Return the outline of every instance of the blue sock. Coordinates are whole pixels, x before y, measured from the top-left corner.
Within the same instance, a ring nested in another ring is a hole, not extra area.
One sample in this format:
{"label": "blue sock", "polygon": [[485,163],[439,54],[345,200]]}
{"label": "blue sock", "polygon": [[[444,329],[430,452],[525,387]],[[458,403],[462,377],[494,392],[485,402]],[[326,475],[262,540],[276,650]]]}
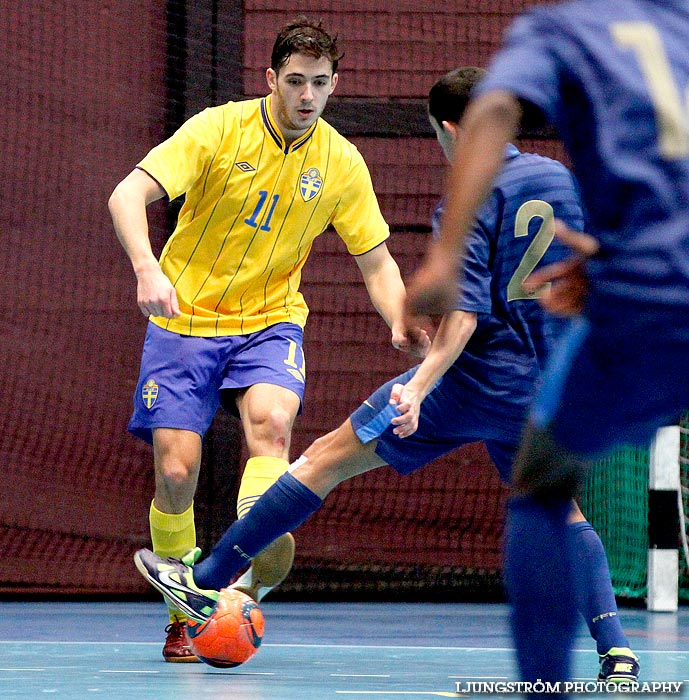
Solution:
{"label": "blue sock", "polygon": [[280,536],[295,529],[320,507],[322,500],[288,472],[280,477],[258,500],[244,517],[234,522],[226,531],[213,548],[209,556],[194,566],[194,581],[199,587],[218,590],[228,585],[237,572],[246,566],[252,558]]}
{"label": "blue sock", "polygon": [[505,539],[505,581],[511,604],[511,624],[522,680],[549,682],[564,681],[570,679],[570,657],[578,618],[575,603],[575,583],[573,579],[571,535],[567,522],[571,501],[564,499],[543,502],[531,497],[514,497],[508,503]]}
{"label": "blue sock", "polygon": [[623,631],[618,614],[616,602],[612,586],[606,554],[600,538],[589,522],[575,522],[569,526],[574,537],[577,584],[577,600],[579,609],[584,618],[592,636],[596,641],[598,654],[604,655],[613,647],[628,647],[629,643]]}

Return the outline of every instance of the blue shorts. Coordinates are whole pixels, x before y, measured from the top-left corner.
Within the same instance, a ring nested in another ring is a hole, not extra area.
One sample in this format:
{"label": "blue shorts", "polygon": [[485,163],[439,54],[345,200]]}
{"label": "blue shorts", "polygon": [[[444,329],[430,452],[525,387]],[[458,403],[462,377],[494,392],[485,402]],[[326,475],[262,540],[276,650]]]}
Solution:
{"label": "blue shorts", "polygon": [[280,323],[258,332],[242,336],[200,337],[180,335],[163,329],[149,322],[144,345],[139,378],[134,397],[134,411],[128,426],[130,432],[148,442],[152,443],[152,430],[156,428],[175,428],[193,431],[203,436],[209,427],[220,404],[236,415],[234,396],[238,391],[259,383],[267,383],[290,389],[303,401],[305,382],[305,362],[302,346],[303,330],[295,324]]}
{"label": "blue shorts", "polygon": [[410,437],[401,438],[392,433],[391,418],[399,415],[395,406],[389,403],[392,386],[396,383],[405,384],[413,377],[416,371],[415,367],[386,383],[373,393],[350,417],[355,432],[364,445],[377,439],[376,454],[399,473],[405,475],[411,473],[450,451],[472,442],[483,441],[504,482],[509,483],[512,466],[526,414],[526,404],[515,405],[514,420],[503,423],[501,428],[490,414],[490,410],[481,406],[459,382],[451,370],[446,373],[421,404],[418,428]]}
{"label": "blue shorts", "polygon": [[677,424],[682,413],[689,408],[689,323],[687,314],[667,309],[643,310],[636,304],[630,310],[611,308],[597,317],[578,319],[555,347],[545,373],[542,387],[534,402],[530,418],[538,429],[550,429],[556,441],[566,449],[585,458],[596,459],[610,453],[614,448],[624,444],[648,446],[660,426]]}

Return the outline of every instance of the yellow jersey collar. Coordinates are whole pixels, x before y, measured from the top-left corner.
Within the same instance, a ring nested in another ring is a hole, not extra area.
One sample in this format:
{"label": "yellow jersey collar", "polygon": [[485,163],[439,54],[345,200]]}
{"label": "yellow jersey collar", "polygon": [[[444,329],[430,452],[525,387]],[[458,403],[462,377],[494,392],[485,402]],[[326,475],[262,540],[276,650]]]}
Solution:
{"label": "yellow jersey collar", "polygon": [[269,134],[278,146],[285,154],[292,153],[305,144],[311,137],[315,130],[319,120],[316,121],[304,134],[294,141],[291,145],[287,146],[282,133],[273,119],[270,108],[270,101],[271,97],[267,96],[261,100],[261,114],[264,125]]}

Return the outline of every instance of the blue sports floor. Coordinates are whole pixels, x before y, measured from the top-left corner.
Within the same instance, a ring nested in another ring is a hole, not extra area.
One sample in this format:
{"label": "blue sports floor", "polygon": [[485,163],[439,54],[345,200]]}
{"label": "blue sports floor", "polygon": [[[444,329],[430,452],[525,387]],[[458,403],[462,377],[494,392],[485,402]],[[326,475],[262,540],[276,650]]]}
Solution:
{"label": "blue sports floor", "polygon": [[[166,614],[163,603],[0,602],[0,697],[4,700],[101,700],[171,700],[175,699],[252,700],[397,700],[440,697],[470,697],[456,694],[457,686],[469,680],[517,680],[507,625],[507,607],[499,604],[291,603],[265,601],[262,605],[266,620],[264,642],[256,657],[236,669],[220,670],[201,664],[164,664],[161,651]],[[689,697],[689,608],[683,606],[678,613],[650,613],[642,609],[622,608],[620,612],[631,643],[642,660],[642,681],[685,681],[684,695]],[[598,671],[595,647],[582,626],[575,656],[575,677],[592,680]]]}

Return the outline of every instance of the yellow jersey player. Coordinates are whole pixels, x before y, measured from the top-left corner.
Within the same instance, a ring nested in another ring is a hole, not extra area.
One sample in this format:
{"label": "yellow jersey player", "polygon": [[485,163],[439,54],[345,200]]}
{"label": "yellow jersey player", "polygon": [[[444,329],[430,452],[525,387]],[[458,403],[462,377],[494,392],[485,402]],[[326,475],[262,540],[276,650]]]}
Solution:
{"label": "yellow jersey player", "polygon": [[[135,270],[138,307],[149,320],[129,430],[154,446],[155,492],[149,515],[153,548],[159,555],[180,557],[196,545],[193,506],[201,458],[202,438],[220,405],[241,418],[249,455],[239,491],[238,516],[245,515],[261,494],[288,468],[291,429],[302,404],[306,374],[301,338],[309,310],[299,290],[302,269],[315,238],[332,224],[359,266],[373,304],[390,327],[393,346],[422,355],[430,341],[420,328],[407,333],[402,315],[405,291],[398,267],[387,249],[388,227],[381,214],[365,162],[356,148],[319,117],[338,82],[337,66],[340,55],[336,40],[319,24],[302,17],[284,27],[277,36],[266,75],[270,94],[263,98],[240,101],[206,109],[189,120],[167,140],[151,150],[113,192],[108,203],[116,232]],[[290,572],[294,550],[294,541],[288,533],[257,557],[238,585],[259,599]],[[185,194],[185,200],[175,229],[157,261],[150,245],[146,206],[164,197],[173,199]],[[172,608],[163,655],[167,661],[195,661],[184,638],[185,616]]]}

